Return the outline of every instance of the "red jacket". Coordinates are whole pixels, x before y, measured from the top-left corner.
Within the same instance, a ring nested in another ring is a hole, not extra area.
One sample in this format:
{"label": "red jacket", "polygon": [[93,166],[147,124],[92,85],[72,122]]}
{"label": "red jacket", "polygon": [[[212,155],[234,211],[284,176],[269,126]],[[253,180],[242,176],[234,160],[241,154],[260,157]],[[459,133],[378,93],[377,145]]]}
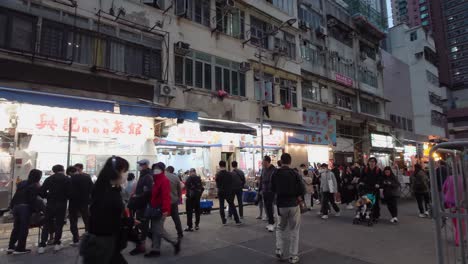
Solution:
{"label": "red jacket", "polygon": [[171,214],[171,193],[170,182],[163,172],[163,173],[153,176],[154,182],[152,190],[151,201],[151,206],[154,208],[160,207],[163,213]]}

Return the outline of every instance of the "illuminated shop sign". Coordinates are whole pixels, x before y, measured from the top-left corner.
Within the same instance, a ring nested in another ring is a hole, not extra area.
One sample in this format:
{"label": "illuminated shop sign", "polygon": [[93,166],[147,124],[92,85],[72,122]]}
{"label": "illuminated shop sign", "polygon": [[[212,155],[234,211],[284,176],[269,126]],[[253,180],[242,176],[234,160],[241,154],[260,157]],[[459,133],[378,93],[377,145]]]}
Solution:
{"label": "illuminated shop sign", "polygon": [[371,143],[372,147],[385,148],[394,148],[394,141],[392,137],[390,136],[378,134],[371,134]]}

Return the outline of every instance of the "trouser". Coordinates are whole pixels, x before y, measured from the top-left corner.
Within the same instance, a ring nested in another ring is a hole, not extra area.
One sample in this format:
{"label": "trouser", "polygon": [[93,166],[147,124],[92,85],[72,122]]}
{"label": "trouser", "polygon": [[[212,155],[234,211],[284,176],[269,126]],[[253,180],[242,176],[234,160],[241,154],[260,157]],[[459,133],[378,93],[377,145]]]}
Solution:
{"label": "trouser", "polygon": [[55,234],[54,241],[54,245],[60,245],[62,236],[63,227],[65,219],[66,211],[66,204],[61,204],[57,205],[53,205],[46,207],[45,216],[45,223],[43,227],[43,231],[41,235],[41,241],[40,246],[45,248],[49,234],[49,229],[53,224]]}
{"label": "trouser", "polygon": [[152,250],[155,251],[160,252],[161,244],[161,238],[174,245],[178,242],[175,238],[171,238],[169,234],[167,232],[164,227],[165,217],[159,217],[161,218],[151,219],[152,233],[153,238],[152,241]]}
{"label": "trouser", "polygon": [[234,203],[234,195],[231,193],[226,193],[220,192],[222,193],[218,193],[219,203],[219,208],[221,219],[224,225],[225,222],[226,224],[226,218],[224,208],[224,201],[226,200],[228,204],[230,213],[234,216],[236,223],[239,223],[240,221],[238,213]]}
{"label": "trouser", "polygon": [[392,217],[398,217],[398,213],[397,202],[398,197],[390,196],[392,197],[386,197],[385,200],[386,204],[387,202],[387,207]]}
{"label": "trouser", "polygon": [[304,196],[304,201],[306,204],[307,208],[311,208],[313,205],[312,194],[310,193],[306,193]]}
{"label": "trouser", "polygon": [[258,201],[259,217],[261,218],[263,217],[264,209],[264,201],[263,196],[262,194],[258,194],[259,195],[258,200]]}
{"label": "trouser", "polygon": [[186,200],[187,223],[187,227],[191,228],[193,227],[193,213],[195,213],[195,226],[199,226],[200,220],[201,211],[200,206],[200,196],[194,196],[196,197],[191,197]]}
{"label": "trouser", "polygon": [[336,203],[335,204],[334,193],[326,192],[322,192],[322,204],[321,211],[323,215],[328,215],[329,209],[330,211],[330,202],[336,213],[340,212],[340,210]]}
{"label": "trouser", "polygon": [[78,220],[78,215],[80,214],[83,220],[84,225],[86,233],[88,231],[89,211],[88,205],[87,204],[81,205],[77,205],[70,203],[69,208],[70,232],[71,231],[73,238],[73,242],[77,242],[79,241]]}
{"label": "trouser", "polygon": [[[13,207],[13,215],[14,219],[13,228],[10,237],[9,245],[8,249],[14,249],[18,251],[25,250],[29,229],[29,225],[31,214],[30,210],[29,205],[25,204],[20,204]],[[16,242],[17,244],[15,248]]]}
{"label": "trouser", "polygon": [[171,217],[174,222],[177,232],[178,236],[183,236],[183,232],[181,222],[179,215],[178,207],[178,203],[175,203],[171,204]]}
{"label": "trouser", "polygon": [[137,242],[136,243],[136,247],[145,247],[145,243],[147,235],[148,235],[149,225],[150,220],[145,217],[144,216],[144,210],[137,210],[136,213],[136,218],[140,221],[139,228],[141,230],[141,234],[142,240]]}
{"label": "trouser", "polygon": [[[242,219],[243,215],[243,190],[241,189],[239,190],[235,190],[233,193],[233,195],[236,196],[232,198],[237,198],[237,200],[239,211],[239,215]],[[230,210],[229,213],[229,217],[232,217],[232,214]]]}
{"label": "trouser", "polygon": [[415,193],[415,196],[418,204],[419,212],[422,214],[429,210],[430,202],[430,198],[429,193],[425,192],[427,193]]}
{"label": "trouser", "polygon": [[289,253],[290,257],[298,256],[299,246],[299,235],[301,218],[299,206],[294,207],[278,208],[278,225],[276,231],[276,248],[280,250],[284,253],[285,249],[286,240],[289,239]]}
{"label": "trouser", "polygon": [[124,264],[128,263],[123,256],[117,247],[117,241],[118,239],[114,236],[96,236],[93,245],[93,249],[85,252],[82,256],[83,264]]}
{"label": "trouser", "polygon": [[268,224],[272,225],[275,223],[274,216],[274,205],[273,207],[275,197],[274,193],[270,192],[266,192],[263,194],[265,210],[267,215],[268,220]]}

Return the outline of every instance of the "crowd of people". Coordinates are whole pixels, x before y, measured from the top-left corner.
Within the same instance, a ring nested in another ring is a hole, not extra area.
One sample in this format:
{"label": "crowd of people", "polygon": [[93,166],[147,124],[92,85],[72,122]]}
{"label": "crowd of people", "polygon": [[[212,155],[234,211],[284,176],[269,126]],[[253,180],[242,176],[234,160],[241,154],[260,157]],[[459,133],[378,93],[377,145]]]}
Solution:
{"label": "crowd of people", "polygon": [[[204,191],[203,182],[194,169],[189,169],[189,176],[182,181],[174,172],[174,168],[161,162],[152,164],[146,159],[138,161],[139,175],[138,179],[129,170],[129,162],[121,157],[114,156],[107,159],[94,184],[90,175],[83,172],[83,164],[77,164],[66,169],[61,165],[56,165],[52,168],[53,174],[40,185],[42,171],[31,169],[27,180],[19,183],[10,206],[15,220],[7,253],[17,255],[31,252],[25,247],[29,228],[33,221],[42,226],[42,232],[38,250],[39,255],[45,253],[47,246],[53,245],[55,253],[62,249],[61,239],[63,227],[66,222],[67,210],[73,240],[72,245],[79,245],[83,263],[128,263],[121,253],[129,241],[135,242],[135,248],[128,253],[132,256],[143,254],[147,258],[158,257],[161,253],[161,239],[173,245],[175,255],[179,253],[184,232],[192,232],[200,230],[200,200]],[[263,157],[261,174],[257,181],[257,195],[255,201],[259,209],[258,218],[268,222],[266,229],[270,232],[276,232],[276,256],[281,259],[288,255],[290,263],[297,263],[299,259],[298,249],[301,214],[318,205],[322,206],[318,213],[322,219],[327,220],[332,209],[338,217],[341,210],[337,203],[337,199],[348,209],[353,209],[364,200],[372,204],[368,217],[377,223],[380,217],[380,204],[385,202],[391,215],[390,223],[398,223],[398,198],[400,194],[400,182],[391,167],[379,168],[375,158],[370,158],[366,166],[353,165],[344,167],[334,166],[330,169],[325,163],[312,167],[304,164],[297,168],[291,168],[292,156],[284,152],[276,167],[269,156]],[[229,219],[234,219],[236,225],[241,225],[243,217],[243,190],[246,186],[246,177],[236,161],[230,163],[232,169],[228,170],[226,161],[219,161],[219,169],[215,178],[219,203],[221,223],[226,226]],[[428,176],[421,166],[416,164],[414,173],[411,177],[411,185],[418,203],[419,217],[428,217],[430,202]],[[187,226],[184,230],[178,213],[184,190],[186,199]],[[172,217],[177,233],[177,238],[165,230],[165,219]],[[78,216],[82,217],[86,232],[80,237],[78,229]],[[285,249],[286,240],[290,241],[289,253]],[[151,239],[151,248],[147,249],[147,238]],[[226,218],[225,205],[229,210]]]}

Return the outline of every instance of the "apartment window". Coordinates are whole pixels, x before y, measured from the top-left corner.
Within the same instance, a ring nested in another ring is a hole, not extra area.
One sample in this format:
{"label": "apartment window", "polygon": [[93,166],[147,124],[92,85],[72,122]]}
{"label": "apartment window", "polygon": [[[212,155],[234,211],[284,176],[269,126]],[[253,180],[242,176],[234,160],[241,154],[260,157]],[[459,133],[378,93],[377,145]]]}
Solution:
{"label": "apartment window", "polygon": [[422,13],[421,15],[421,19],[424,19],[428,17],[430,15],[427,13]]}
{"label": "apartment window", "polygon": [[350,59],[346,59],[340,56],[339,56],[337,52],[332,52],[330,56],[330,68],[334,71],[341,74],[354,79],[354,76],[355,70],[353,61]]}
{"label": "apartment window", "polygon": [[279,37],[275,37],[275,49],[281,48],[285,48],[287,57],[294,59],[296,58],[296,51],[295,36],[286,32],[283,31],[278,33]]}
{"label": "apartment window", "polygon": [[208,90],[212,90],[212,84],[214,80],[214,90],[224,90],[232,95],[245,96],[245,74],[239,71],[239,63],[216,57],[206,53],[194,51],[185,56],[175,55],[175,80],[176,84],[185,85]]}
{"label": "apartment window", "polygon": [[330,36],[344,44],[350,47],[354,46],[353,45],[353,40],[349,33],[349,32],[339,29],[339,27],[332,27],[327,29],[330,31]]}
{"label": "apartment window", "polygon": [[407,127],[408,131],[413,132],[413,121],[411,119],[407,119]]}
{"label": "apartment window", "polygon": [[421,11],[426,11],[427,10],[427,6],[424,5],[420,7],[420,11],[423,12]]}
{"label": "apartment window", "polygon": [[312,30],[314,30],[321,26],[322,26],[323,22],[321,14],[318,13],[309,8],[305,7],[306,6],[301,5],[298,11],[299,12],[298,14],[299,20],[305,22],[308,27]]}
{"label": "apartment window", "polygon": [[334,103],[335,105],[340,107],[345,108],[352,110],[353,108],[353,98],[349,95],[348,95],[335,91],[334,96]]}
{"label": "apartment window", "polygon": [[303,45],[301,45],[301,56],[304,60],[309,61],[313,65],[323,66],[325,62],[325,57],[323,53],[317,49],[314,45],[307,41],[303,41]]}
{"label": "apartment window", "polygon": [[402,128],[403,130],[407,130],[407,119],[403,117],[402,120]]}
{"label": "apartment window", "polygon": [[281,105],[286,105],[287,103],[291,104],[292,107],[298,107],[297,98],[297,83],[294,81],[292,81],[284,79],[280,79],[280,101]]}
{"label": "apartment window", "polygon": [[164,10],[165,8],[164,4],[164,0],[145,0],[147,1],[142,1],[144,4],[155,7],[156,8]]}
{"label": "apartment window", "polygon": [[47,20],[44,20],[42,25],[40,47],[40,54],[47,57],[51,57],[66,60],[67,56],[68,34],[73,35],[73,32],[68,31],[69,28],[64,24],[52,22]]}
{"label": "apartment window", "polygon": [[174,0],[174,11],[177,16],[182,16],[193,21],[206,26],[210,26],[210,0]]}
{"label": "apartment window", "polygon": [[419,3],[422,4],[426,2],[426,0],[419,0]]}
{"label": "apartment window", "polygon": [[362,68],[360,69],[359,70],[359,77],[360,81],[366,84],[376,88],[378,87],[377,79],[377,75],[369,70]]}
{"label": "apartment window", "polygon": [[360,104],[361,106],[361,112],[364,113],[373,115],[377,115],[380,113],[379,104],[378,102],[372,102],[361,98]]}
{"label": "apartment window", "polygon": [[267,23],[252,16],[251,15],[250,28],[250,42],[254,44],[255,45],[260,46],[266,49],[268,49],[269,44],[268,35],[267,37],[268,24]]}
{"label": "apartment window", "polygon": [[429,25],[429,21],[427,20],[423,20],[425,21],[422,21],[421,25],[424,26],[428,26]]}
{"label": "apartment window", "polygon": [[439,78],[434,74],[427,70],[426,71],[426,77],[429,82],[438,87],[439,87]]}
{"label": "apartment window", "polygon": [[315,82],[308,81],[304,81],[302,84],[302,95],[304,99],[307,99],[316,101],[320,101],[320,91],[319,84]]}
{"label": "apartment window", "polygon": [[444,114],[434,110],[432,110],[431,113],[431,121],[432,125],[440,127],[445,127],[446,121],[446,117]]}
{"label": "apartment window", "polygon": [[259,71],[255,71],[254,76],[255,96],[255,100],[259,101],[263,99],[267,102],[274,103],[274,76],[266,73],[261,74]]}
{"label": "apartment window", "polygon": [[13,50],[28,52],[34,52],[36,18],[24,15],[14,12],[4,10],[0,10],[0,47],[1,47]]}
{"label": "apartment window", "polygon": [[429,99],[431,103],[437,106],[442,107],[444,106],[444,103],[441,96],[439,96],[436,94],[432,92],[429,92]]}
{"label": "apartment window", "polygon": [[396,122],[396,116],[392,114],[390,114],[390,120],[394,125]]}
{"label": "apartment window", "polygon": [[238,9],[232,9],[227,10],[225,7],[223,2],[216,2],[216,21],[217,29],[227,35],[240,39],[244,39],[244,24],[245,16],[244,12]]}
{"label": "apartment window", "polygon": [[416,32],[411,32],[410,35],[410,41],[414,41],[417,40],[417,32],[415,31]]}
{"label": "apartment window", "polygon": [[289,15],[293,15],[294,13],[294,1],[288,0],[268,0],[266,1],[272,4],[281,10],[289,14]]}

